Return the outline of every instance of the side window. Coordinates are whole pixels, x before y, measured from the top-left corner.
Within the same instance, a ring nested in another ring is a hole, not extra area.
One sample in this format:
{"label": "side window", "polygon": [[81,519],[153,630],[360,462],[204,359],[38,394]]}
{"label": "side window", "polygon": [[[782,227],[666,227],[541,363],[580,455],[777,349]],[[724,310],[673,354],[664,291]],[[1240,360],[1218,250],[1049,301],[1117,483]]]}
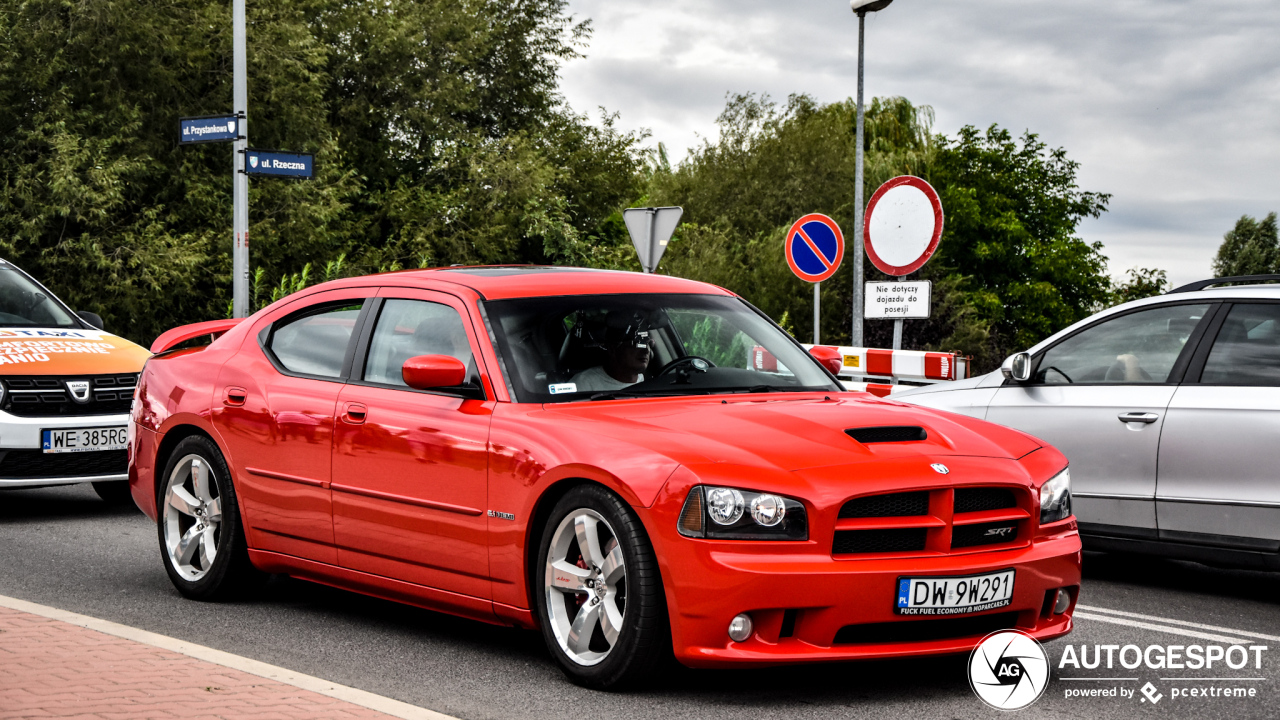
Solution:
{"label": "side window", "polygon": [[446,305],[419,300],[389,299],[384,302],[371,338],[363,378],[366,382],[407,387],[402,376],[402,364],[411,357],[423,355],[447,355],[456,358],[468,367],[468,379],[478,384],[476,367],[467,335],[461,318],[456,310]]}
{"label": "side window", "polygon": [[1280,386],[1280,304],[1237,304],[1232,307],[1215,340],[1200,379],[1200,383],[1251,386]]}
{"label": "side window", "polygon": [[1046,351],[1040,360],[1033,382],[1050,385],[1115,383],[1122,384],[1167,382],[1171,371],[1186,342],[1209,308],[1208,303],[1157,307],[1120,316],[1103,322],[1064,340]]}
{"label": "side window", "polygon": [[267,341],[267,348],[281,366],[294,373],[330,378],[341,378],[345,354],[362,307],[363,299],[320,306],[286,319],[283,323],[274,327]]}

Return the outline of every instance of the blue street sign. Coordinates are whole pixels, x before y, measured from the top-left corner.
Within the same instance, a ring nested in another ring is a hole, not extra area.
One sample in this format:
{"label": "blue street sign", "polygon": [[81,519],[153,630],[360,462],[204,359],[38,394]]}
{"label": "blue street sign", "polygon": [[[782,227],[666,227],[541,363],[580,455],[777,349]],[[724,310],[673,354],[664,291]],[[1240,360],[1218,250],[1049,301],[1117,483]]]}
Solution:
{"label": "blue street sign", "polygon": [[238,125],[236,116],[232,115],[210,116],[180,118],[180,144],[186,144],[233,141],[238,138]]}
{"label": "blue street sign", "polygon": [[264,150],[248,149],[246,155],[245,172],[251,175],[262,175],[303,178],[311,178],[313,174],[313,155],[309,153],[294,153]]}

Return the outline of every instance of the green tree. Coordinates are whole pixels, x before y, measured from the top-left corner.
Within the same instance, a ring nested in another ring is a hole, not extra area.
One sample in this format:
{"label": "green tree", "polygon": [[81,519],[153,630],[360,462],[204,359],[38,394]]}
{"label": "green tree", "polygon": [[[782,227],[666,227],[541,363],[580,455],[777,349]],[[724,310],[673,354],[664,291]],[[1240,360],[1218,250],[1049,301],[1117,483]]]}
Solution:
{"label": "green tree", "polygon": [[1280,238],[1277,233],[1277,214],[1272,212],[1261,221],[1247,215],[1242,216],[1231,230],[1225,234],[1212,265],[1215,277],[1228,277],[1275,273],[1280,271]]}
{"label": "green tree", "polygon": [[[609,114],[594,124],[564,105],[557,92],[559,63],[576,55],[590,28],[567,18],[565,0],[282,0],[248,5],[250,135],[255,145],[316,152],[317,179],[308,182],[256,179],[250,187],[251,250],[259,301],[321,275],[303,271],[343,260],[339,275],[458,262],[618,262],[621,240],[612,216],[639,192],[642,136],[620,132]],[[0,253],[39,277],[73,305],[102,315],[112,329],[144,343],[173,325],[222,316],[229,302],[231,149],[225,145],[177,147],[176,118],[228,111],[231,104],[230,4],[160,0],[0,0]]]}
{"label": "green tree", "polygon": [[978,365],[989,368],[1008,354],[1025,348],[1056,331],[1090,315],[1092,309],[1107,300],[1110,287],[1100,243],[1088,244],[1077,236],[1078,223],[1105,211],[1110,195],[1079,190],[1076,181],[1078,163],[1069,159],[1064,148],[1050,149],[1030,131],[1016,141],[1008,131],[993,125],[984,132],[965,126],[954,139],[942,139],[930,178],[938,189],[946,215],[946,224],[938,255],[939,262],[965,278],[961,286],[978,317],[990,323],[990,339]]}
{"label": "green tree", "polygon": [[[1050,150],[1031,133],[1017,140],[995,125],[984,132],[966,126],[954,139],[931,134],[932,111],[899,98],[875,99],[868,106],[866,195],[893,176],[909,174],[925,177],[939,190],[947,218],[939,252],[918,276],[933,282],[932,318],[905,324],[906,347],[949,350],[974,356],[976,369],[990,369],[1006,356],[1083,317],[1111,297],[1101,249],[1076,237],[1079,222],[1104,212],[1109,196],[1080,190],[1076,183],[1077,164],[1061,149]],[[653,203],[684,205],[687,219],[669,250],[662,271],[715,283],[738,292],[774,317],[807,318],[812,314],[811,287],[792,276],[783,256],[783,237],[793,220],[811,211],[829,214],[847,231],[852,227],[855,150],[854,105],[848,101],[823,106],[806,96],[792,96],[783,109],[763,98],[734,96],[719,119],[720,137],[695,149],[675,170],[655,170],[649,186]],[[823,342],[848,342],[851,319],[851,257],[823,287]],[[867,321],[863,335],[868,345],[886,347],[891,342],[892,322]],[[866,279],[884,278],[867,263],[864,267]]]}
{"label": "green tree", "polygon": [[1109,305],[1117,305],[1134,300],[1161,295],[1167,293],[1170,287],[1166,271],[1161,269],[1143,268],[1134,268],[1127,271],[1125,281],[1113,282]]}

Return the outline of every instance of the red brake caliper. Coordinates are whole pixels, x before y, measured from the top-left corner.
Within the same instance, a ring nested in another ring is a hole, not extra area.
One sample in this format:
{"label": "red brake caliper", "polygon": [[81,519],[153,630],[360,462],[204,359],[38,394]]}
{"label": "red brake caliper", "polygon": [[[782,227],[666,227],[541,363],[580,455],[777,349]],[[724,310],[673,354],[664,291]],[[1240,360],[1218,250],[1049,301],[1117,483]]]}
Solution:
{"label": "red brake caliper", "polygon": [[[582,594],[575,594],[575,601],[580,606],[585,603],[588,595]],[[576,564],[579,567],[583,569],[589,569],[583,558],[580,557]]]}

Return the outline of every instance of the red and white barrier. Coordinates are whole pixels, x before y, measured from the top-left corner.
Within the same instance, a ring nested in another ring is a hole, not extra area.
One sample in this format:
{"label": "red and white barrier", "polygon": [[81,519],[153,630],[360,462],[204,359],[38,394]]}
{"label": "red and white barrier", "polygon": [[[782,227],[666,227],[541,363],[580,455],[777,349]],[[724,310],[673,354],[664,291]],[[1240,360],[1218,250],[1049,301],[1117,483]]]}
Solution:
{"label": "red and white barrier", "polygon": [[[951,353],[944,353],[852,347],[835,347],[842,357],[841,375],[888,377],[912,381],[950,381],[964,377],[966,359]],[[813,345],[805,345],[806,349],[812,349]]]}
{"label": "red and white barrier", "polygon": [[884,397],[888,396],[892,393],[907,389],[913,386],[861,382],[845,380],[841,379],[841,383],[846,389],[855,392],[866,392],[879,397]]}

